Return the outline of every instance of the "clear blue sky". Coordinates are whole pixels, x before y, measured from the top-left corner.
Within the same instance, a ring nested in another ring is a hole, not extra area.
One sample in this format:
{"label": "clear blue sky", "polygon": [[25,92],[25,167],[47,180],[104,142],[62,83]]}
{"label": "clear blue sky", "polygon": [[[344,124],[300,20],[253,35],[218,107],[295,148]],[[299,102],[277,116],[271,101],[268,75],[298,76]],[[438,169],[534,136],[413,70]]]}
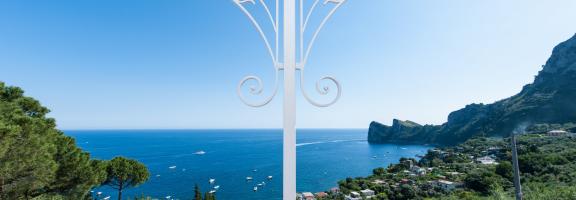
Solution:
{"label": "clear blue sky", "polygon": [[[269,106],[255,109],[243,105],[236,95],[237,82],[246,75],[261,75],[270,87],[273,71],[266,51],[256,32],[231,0],[50,0],[1,0],[0,5],[0,81],[24,88],[29,96],[35,97],[52,110],[51,116],[58,120],[59,127],[64,129],[167,128],[281,128],[281,91]],[[441,124],[445,121],[448,113],[471,103],[489,103],[515,94],[534,77],[549,56],[553,47],[576,33],[576,0],[540,0],[485,0],[481,1],[433,0],[386,1],[380,0],[349,0],[327,25],[318,40],[307,69],[307,89],[313,92],[313,78],[331,74],[343,82],[343,96],[337,104],[328,108],[315,108],[299,97],[297,126],[301,128],[366,128],[371,120],[377,120],[389,124],[393,118],[408,119],[421,123]]]}

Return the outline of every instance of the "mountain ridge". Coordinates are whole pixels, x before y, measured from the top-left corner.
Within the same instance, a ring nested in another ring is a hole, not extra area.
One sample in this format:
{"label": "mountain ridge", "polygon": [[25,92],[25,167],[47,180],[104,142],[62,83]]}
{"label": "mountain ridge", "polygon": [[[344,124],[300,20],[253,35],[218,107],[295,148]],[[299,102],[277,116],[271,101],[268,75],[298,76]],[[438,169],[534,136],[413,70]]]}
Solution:
{"label": "mountain ridge", "polygon": [[550,57],[532,83],[525,85],[519,93],[508,98],[489,104],[470,104],[461,109],[449,114],[447,122],[441,125],[421,125],[411,121],[393,120],[392,127],[376,122],[371,122],[368,134],[368,141],[372,143],[423,143],[443,145],[453,145],[477,136],[490,136],[503,137],[533,124],[560,124],[576,122],[576,34],[569,39],[561,43],[554,48]]}

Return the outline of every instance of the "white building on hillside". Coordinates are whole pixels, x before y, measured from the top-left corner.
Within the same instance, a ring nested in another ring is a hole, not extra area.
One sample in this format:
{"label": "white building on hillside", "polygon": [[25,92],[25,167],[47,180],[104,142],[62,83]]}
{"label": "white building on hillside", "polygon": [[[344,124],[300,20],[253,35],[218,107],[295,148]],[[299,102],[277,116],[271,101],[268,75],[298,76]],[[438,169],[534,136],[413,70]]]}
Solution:
{"label": "white building on hillside", "polygon": [[481,164],[488,165],[499,164],[496,161],[496,160],[489,156],[485,156],[483,157],[477,158],[476,161]]}
{"label": "white building on hillside", "polygon": [[361,193],[355,192],[351,192],[351,194],[350,195],[346,195],[345,198],[345,200],[362,200],[362,198],[360,194]]}
{"label": "white building on hillside", "polygon": [[364,189],[366,190],[361,190],[362,195],[363,195],[367,198],[365,199],[370,199],[375,197],[375,191],[368,189]]}
{"label": "white building on hillside", "polygon": [[304,200],[315,200],[315,196],[310,192],[304,192],[302,193],[303,199]]}
{"label": "white building on hillside", "polygon": [[553,130],[551,131],[550,131],[546,134],[549,136],[564,136],[568,135],[568,132],[567,131],[559,130]]}
{"label": "white building on hillside", "polygon": [[450,191],[455,189],[461,184],[445,180],[438,180],[436,181],[435,182],[436,186],[441,188],[446,191]]}

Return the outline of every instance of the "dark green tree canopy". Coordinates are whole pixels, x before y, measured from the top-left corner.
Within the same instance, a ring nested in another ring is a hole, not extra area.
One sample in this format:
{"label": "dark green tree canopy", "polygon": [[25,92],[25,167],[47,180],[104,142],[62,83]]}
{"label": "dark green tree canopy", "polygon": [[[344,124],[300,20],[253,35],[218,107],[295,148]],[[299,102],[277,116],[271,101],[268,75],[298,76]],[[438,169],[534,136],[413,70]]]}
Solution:
{"label": "dark green tree canopy", "polygon": [[66,136],[60,131],[56,129],[56,124],[54,119],[46,117],[50,110],[44,107],[35,99],[24,96],[24,91],[17,87],[9,87],[0,81],[0,199],[9,199],[32,198],[44,194],[64,196],[71,199],[83,199],[91,188],[99,185],[105,178],[104,163],[101,161],[91,160],[90,155],[77,147],[73,138]]}
{"label": "dark green tree canopy", "polygon": [[104,184],[111,186],[119,191],[119,195],[118,199],[121,199],[122,191],[127,188],[135,187],[147,181],[150,175],[146,166],[139,162],[135,160],[129,159],[122,157],[117,157],[109,161],[106,169],[107,173],[107,178]]}

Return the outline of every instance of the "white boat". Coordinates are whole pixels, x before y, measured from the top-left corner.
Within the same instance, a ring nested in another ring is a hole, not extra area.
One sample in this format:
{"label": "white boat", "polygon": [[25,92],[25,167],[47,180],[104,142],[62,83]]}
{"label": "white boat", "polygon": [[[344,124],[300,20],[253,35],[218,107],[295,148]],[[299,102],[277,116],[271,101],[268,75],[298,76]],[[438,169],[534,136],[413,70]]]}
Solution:
{"label": "white boat", "polygon": [[97,192],[97,195],[102,195],[102,192]]}
{"label": "white boat", "polygon": [[218,185],[213,188],[217,190],[220,188],[220,185]]}
{"label": "white boat", "polygon": [[254,168],[253,172],[257,172],[259,170],[255,169]]}
{"label": "white boat", "polygon": [[404,150],[408,149],[403,147],[400,149]]}
{"label": "white boat", "polygon": [[253,180],[253,177],[246,177],[246,180],[249,181]]}
{"label": "white boat", "polygon": [[211,194],[216,193],[216,190],[211,190],[209,193]]}
{"label": "white boat", "polygon": [[207,153],[204,151],[198,151],[193,154],[199,155],[203,155]]}
{"label": "white boat", "polygon": [[270,180],[274,177],[272,176],[271,176],[266,177]]}
{"label": "white boat", "polygon": [[254,187],[253,191],[256,192],[258,189],[258,187]]}
{"label": "white boat", "polygon": [[156,177],[160,177],[162,175],[157,174]]}
{"label": "white boat", "polygon": [[170,166],[169,169],[176,169],[176,166]]}
{"label": "white boat", "polygon": [[103,200],[108,200],[112,197],[110,196],[106,196],[108,197],[103,198]]}
{"label": "white boat", "polygon": [[261,184],[256,185],[258,186],[262,186],[264,184],[259,183]]}
{"label": "white boat", "polygon": [[215,179],[209,179],[209,183],[212,184],[216,183],[215,182]]}
{"label": "white boat", "polygon": [[171,196],[167,196],[164,198],[168,199],[171,199]]}

